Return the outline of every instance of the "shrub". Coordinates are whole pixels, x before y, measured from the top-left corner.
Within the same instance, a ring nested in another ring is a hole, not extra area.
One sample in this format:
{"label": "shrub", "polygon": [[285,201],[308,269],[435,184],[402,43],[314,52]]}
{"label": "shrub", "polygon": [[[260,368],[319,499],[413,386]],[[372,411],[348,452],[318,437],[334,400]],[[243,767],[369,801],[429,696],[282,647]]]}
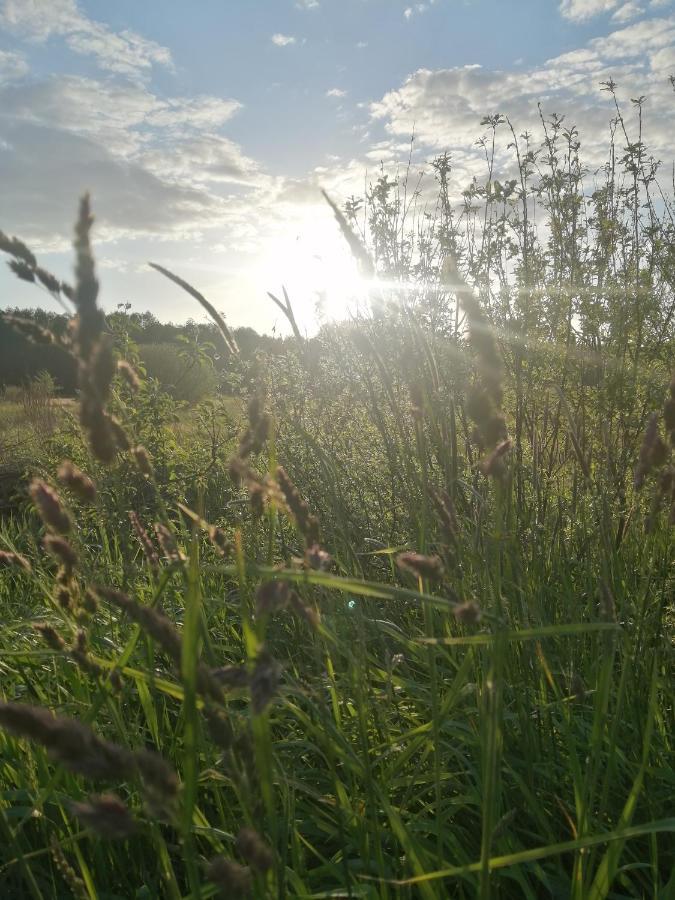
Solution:
{"label": "shrub", "polygon": [[187,359],[180,354],[181,347],[177,344],[164,343],[144,345],[140,348],[140,357],[149,377],[157,379],[163,389],[175,399],[195,403],[213,393],[217,389],[218,378],[212,364],[204,359]]}

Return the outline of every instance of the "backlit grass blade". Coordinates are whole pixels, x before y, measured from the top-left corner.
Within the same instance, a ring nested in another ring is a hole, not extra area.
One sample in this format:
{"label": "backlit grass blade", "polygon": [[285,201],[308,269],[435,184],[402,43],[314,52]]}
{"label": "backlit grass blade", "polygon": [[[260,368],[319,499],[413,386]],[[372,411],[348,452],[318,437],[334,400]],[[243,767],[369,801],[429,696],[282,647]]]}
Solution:
{"label": "backlit grass blade", "polygon": [[[489,871],[495,871],[517,865],[533,862],[551,857],[573,852],[616,841],[624,841],[641,836],[663,833],[675,833],[675,818],[653,822],[578,839],[535,848],[510,854],[489,858]],[[420,884],[435,880],[460,877],[472,873],[479,873],[481,869],[481,861],[467,865],[451,867],[406,879],[391,880],[386,883],[401,887]]]}

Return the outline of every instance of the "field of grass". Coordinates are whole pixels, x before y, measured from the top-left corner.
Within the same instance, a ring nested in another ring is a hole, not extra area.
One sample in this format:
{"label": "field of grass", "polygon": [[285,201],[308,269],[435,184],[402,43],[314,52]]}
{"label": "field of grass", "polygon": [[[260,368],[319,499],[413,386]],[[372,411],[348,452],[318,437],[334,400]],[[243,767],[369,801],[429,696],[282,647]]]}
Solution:
{"label": "field of grass", "polygon": [[[226,325],[213,313],[240,385],[237,399],[208,398],[176,423],[175,402],[120,358],[124,336],[107,334],[98,305],[87,198],[76,227],[76,290],[50,285],[74,300],[71,352],[80,365],[77,415],[58,422],[29,463],[31,486],[0,522],[0,895],[15,898],[331,898],[669,898],[675,894],[673,727],[673,524],[675,520],[675,381],[667,216],[656,227],[629,177],[620,209],[600,191],[572,235],[567,220],[582,205],[580,179],[548,183],[552,243],[539,246],[527,220],[527,164],[519,195],[486,194],[480,243],[461,245],[461,224],[474,215],[471,202],[458,223],[440,203],[433,284],[416,268],[420,292],[405,302],[377,298],[372,314],[240,365]],[[388,193],[373,219],[380,271],[404,264],[410,245],[398,245],[400,202]],[[25,277],[46,281],[27,247],[0,234],[0,244]],[[337,222],[358,254],[367,255],[340,211]],[[491,266],[503,273],[508,258],[513,278],[495,290]],[[505,222],[521,237],[520,252],[505,240]],[[447,169],[438,166],[442,199]]]}

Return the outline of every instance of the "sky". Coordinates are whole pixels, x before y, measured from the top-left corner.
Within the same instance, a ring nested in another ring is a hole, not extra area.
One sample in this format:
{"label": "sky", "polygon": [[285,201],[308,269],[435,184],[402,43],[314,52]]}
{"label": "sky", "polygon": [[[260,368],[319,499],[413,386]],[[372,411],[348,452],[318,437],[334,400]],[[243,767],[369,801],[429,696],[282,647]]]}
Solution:
{"label": "sky", "polygon": [[[600,163],[607,145],[612,108],[600,82],[612,76],[622,103],[645,94],[645,136],[656,156],[670,167],[674,159],[675,96],[668,77],[675,72],[675,3],[667,0],[245,0],[0,0],[0,229],[23,238],[39,256],[40,263],[62,278],[72,278],[72,229],[79,195],[90,190],[96,219],[95,246],[105,309],[127,302],[168,322],[203,318],[191,299],[147,266],[149,259],[173,270],[204,293],[233,326],[250,326],[267,333],[286,330],[282,315],[265,294],[287,286],[303,329],[314,330],[319,319],[344,316],[347,298],[359,290],[355,268],[320,191],[323,187],[338,202],[362,193],[382,169],[392,174],[407,162],[414,129],[413,169],[423,172],[437,153],[450,152],[453,162],[452,185],[458,196],[474,176],[485,179],[479,139],[484,115],[507,113],[518,130],[539,134],[537,103],[578,126],[587,161]],[[0,271],[0,306],[57,306],[34,286],[20,283],[3,267]],[[509,135],[501,132],[497,150],[499,164],[507,165]]]}

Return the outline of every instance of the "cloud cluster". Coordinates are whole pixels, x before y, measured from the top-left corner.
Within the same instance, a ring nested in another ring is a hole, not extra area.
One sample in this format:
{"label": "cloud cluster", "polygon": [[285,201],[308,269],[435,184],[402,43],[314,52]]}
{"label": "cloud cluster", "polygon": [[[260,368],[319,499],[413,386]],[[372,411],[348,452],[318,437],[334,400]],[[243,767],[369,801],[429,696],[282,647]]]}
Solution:
{"label": "cloud cluster", "polygon": [[128,76],[136,76],[151,69],[153,65],[172,67],[170,50],[131,31],[114,32],[106,26],[87,17],[80,9],[76,0],[4,0],[0,10],[0,27],[17,35],[36,42],[43,42],[53,37],[61,37],[73,52],[94,57],[101,69]]}
{"label": "cloud cluster", "polygon": [[403,14],[405,19],[408,20],[412,19],[415,15],[421,15],[428,11],[431,6],[437,1],[435,0],[427,0],[427,2],[418,2],[411,6],[405,7]]}
{"label": "cloud cluster", "polygon": [[288,35],[281,33],[276,33],[272,35],[271,40],[274,45],[280,47],[284,47],[292,45],[296,43],[296,39],[294,36]]}
{"label": "cloud cluster", "polygon": [[[612,12],[611,22],[622,24],[632,20],[646,11],[645,2],[641,3],[635,0],[586,0],[560,0],[559,11],[563,17],[575,23],[584,23],[602,14]],[[672,4],[672,0],[649,0],[648,5],[649,9],[654,10],[662,9]]]}
{"label": "cloud cluster", "polygon": [[245,156],[241,148],[218,132],[241,106],[234,99],[203,96],[184,98],[161,98],[136,81],[110,81],[63,75],[42,81],[16,79],[0,84],[0,181],[3,185],[3,213],[13,219],[3,225],[45,244],[54,243],[72,217],[76,197],[88,188],[95,192],[100,237],[143,232],[181,233],[225,220],[228,209],[222,190],[223,186],[255,185],[262,176],[256,163]]}
{"label": "cloud cluster", "polygon": [[[538,102],[547,116],[554,112],[565,116],[568,124],[576,124],[586,148],[586,160],[600,159],[607,143],[610,121],[615,114],[613,101],[601,84],[613,77],[629,115],[631,97],[646,95],[649,101],[645,109],[645,137],[657,155],[668,160],[672,150],[672,133],[675,126],[675,112],[668,76],[675,68],[675,17],[642,20],[590,41],[586,47],[555,57],[542,66],[510,72],[485,69],[477,65],[437,70],[421,69],[409,76],[399,88],[389,92],[369,107],[373,120],[383,123],[392,140],[415,133],[417,140],[432,151],[445,150],[463,151],[471,146],[480,132],[480,121],[486,115],[500,113],[509,115],[519,133],[525,130],[540,132]],[[621,87],[631,91],[627,97]]]}
{"label": "cloud cluster", "polygon": [[89,186],[95,191],[95,204],[99,223],[98,238],[109,239],[132,233],[183,233],[195,229],[204,218],[222,213],[216,198],[209,193],[160,178],[147,167],[137,162],[122,159],[106,149],[104,145],[75,133],[27,122],[3,122],[2,135],[9,148],[0,154],[0,181],[3,185],[3,211],[12,221],[3,221],[3,227],[19,233],[38,247],[58,247],[70,238],[70,226],[78,196]]}
{"label": "cloud cluster", "polygon": [[19,78],[26,74],[28,70],[28,66],[23,56],[19,54],[7,51],[0,51],[0,85],[5,82]]}
{"label": "cloud cluster", "polygon": [[616,8],[622,0],[561,0],[559,9],[562,16],[574,22],[583,22],[593,18],[603,13],[608,12]]}
{"label": "cloud cluster", "polygon": [[77,76],[59,76],[40,81],[27,80],[0,86],[0,120],[16,119],[89,136],[100,141],[114,152],[129,156],[152,138],[152,134],[166,129],[176,136],[197,130],[214,130],[219,128],[239,110],[240,104],[234,99],[203,96],[184,98],[161,98],[136,82],[105,81]]}
{"label": "cloud cluster", "polygon": [[633,0],[629,0],[617,9],[612,16],[612,22],[625,23],[630,21],[638,16],[643,14],[645,9]]}

